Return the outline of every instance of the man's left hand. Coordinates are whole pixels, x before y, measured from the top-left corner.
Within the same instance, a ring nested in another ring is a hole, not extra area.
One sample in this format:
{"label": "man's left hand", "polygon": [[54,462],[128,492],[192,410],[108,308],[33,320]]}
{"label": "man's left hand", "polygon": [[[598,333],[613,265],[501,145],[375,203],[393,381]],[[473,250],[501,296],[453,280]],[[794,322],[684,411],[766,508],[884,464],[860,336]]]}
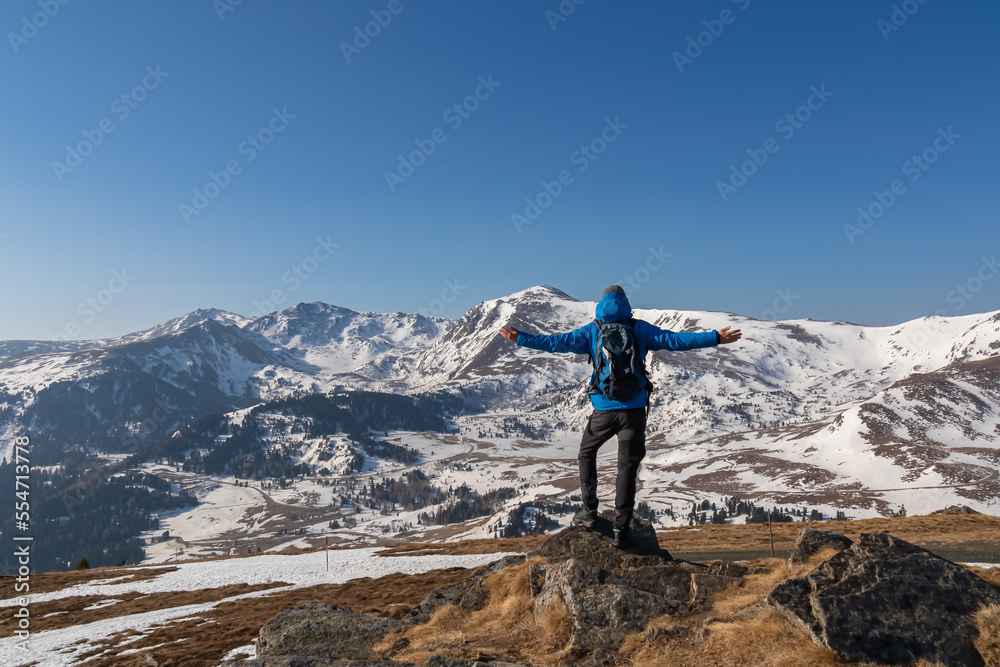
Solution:
{"label": "man's left hand", "polygon": [[517,338],[519,331],[511,325],[509,328],[501,328],[498,333],[504,338],[509,341],[515,343],[517,342]]}

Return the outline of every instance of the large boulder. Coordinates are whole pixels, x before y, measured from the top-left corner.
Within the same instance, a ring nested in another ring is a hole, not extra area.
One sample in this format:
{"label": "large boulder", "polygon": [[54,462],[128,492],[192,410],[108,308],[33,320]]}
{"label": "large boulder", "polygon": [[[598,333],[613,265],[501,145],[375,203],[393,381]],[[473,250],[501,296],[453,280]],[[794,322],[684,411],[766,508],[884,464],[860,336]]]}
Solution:
{"label": "large boulder", "polygon": [[626,549],[614,548],[611,523],[602,517],[593,531],[574,526],[549,538],[532,554],[549,559],[550,565],[532,567],[529,574],[533,593],[537,594],[534,605],[536,621],[551,612],[553,604],[562,604],[568,612],[572,623],[571,647],[587,654],[615,652],[627,635],[642,631],[653,618],[666,614],[686,614],[710,601],[714,594],[740,578],[712,573],[706,568],[673,561],[668,553],[660,549],[652,525],[644,521],[635,521],[630,543]]}
{"label": "large boulder", "polygon": [[880,662],[886,664],[908,664],[922,659],[948,666],[980,666],[985,664],[973,642],[978,632],[970,615],[984,605],[1000,604],[1000,593],[984,580],[962,567],[888,534],[862,534],[856,542],[818,566],[806,576],[787,580],[772,591],[762,604],[779,610],[808,630],[816,642],[837,652],[844,660]]}
{"label": "large boulder", "polygon": [[318,603],[298,606],[284,610],[261,627],[256,646],[257,658],[268,658],[274,656],[307,656],[330,660],[368,660],[374,658],[373,646],[381,640],[392,630],[403,625],[400,621],[371,614],[361,614],[335,605]]}
{"label": "large boulder", "polygon": [[[571,616],[573,630],[570,645],[588,652],[601,648],[615,649],[622,643],[627,635],[643,630],[650,620],[664,614],[688,613],[691,607],[684,602],[624,584],[622,577],[617,577],[595,565],[576,559],[571,559],[551,568],[547,573],[545,583],[535,602],[536,620],[550,612],[550,604],[562,603]],[[687,578],[686,594],[690,592],[690,573],[685,573]]]}
{"label": "large boulder", "polygon": [[788,559],[788,568],[790,572],[796,565],[806,562],[810,557],[823,550],[832,549],[838,552],[851,546],[853,541],[841,534],[831,530],[812,528],[804,528],[799,531],[796,542]]}

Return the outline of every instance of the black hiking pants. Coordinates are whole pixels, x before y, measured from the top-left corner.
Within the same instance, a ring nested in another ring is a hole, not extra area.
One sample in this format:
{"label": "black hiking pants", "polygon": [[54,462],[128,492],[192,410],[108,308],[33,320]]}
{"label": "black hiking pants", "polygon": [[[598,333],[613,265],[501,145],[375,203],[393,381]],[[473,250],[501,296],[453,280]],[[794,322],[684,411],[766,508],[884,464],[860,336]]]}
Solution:
{"label": "black hiking pants", "polygon": [[613,528],[622,529],[630,527],[634,508],[637,472],[640,464],[646,453],[645,444],[646,407],[633,409],[605,411],[594,410],[589,419],[583,435],[578,458],[580,468],[581,486],[584,508],[591,510],[598,510],[596,456],[600,447],[612,437],[618,435],[618,455],[615,503],[616,515]]}

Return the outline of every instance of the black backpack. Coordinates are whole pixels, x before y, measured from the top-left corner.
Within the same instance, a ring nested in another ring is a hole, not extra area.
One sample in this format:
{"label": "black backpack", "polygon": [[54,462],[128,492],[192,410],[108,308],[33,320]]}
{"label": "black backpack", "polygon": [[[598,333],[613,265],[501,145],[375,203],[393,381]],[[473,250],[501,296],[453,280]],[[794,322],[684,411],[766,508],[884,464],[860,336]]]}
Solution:
{"label": "black backpack", "polygon": [[600,330],[600,336],[597,347],[597,358],[593,359],[594,367],[589,393],[602,395],[611,400],[626,402],[636,397],[643,387],[650,391],[654,388],[647,378],[644,360],[640,355],[636,344],[634,331],[635,319],[630,319],[626,321],[607,323],[594,320]]}

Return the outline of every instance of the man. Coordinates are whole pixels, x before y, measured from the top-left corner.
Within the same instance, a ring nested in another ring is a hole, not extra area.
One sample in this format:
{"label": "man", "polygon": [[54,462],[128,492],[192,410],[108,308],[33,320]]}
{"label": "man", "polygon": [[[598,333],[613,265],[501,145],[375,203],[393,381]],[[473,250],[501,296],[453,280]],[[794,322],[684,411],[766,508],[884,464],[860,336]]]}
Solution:
{"label": "man", "polygon": [[677,333],[659,328],[645,321],[632,319],[632,310],[623,289],[616,284],[604,290],[596,309],[597,319],[569,333],[554,335],[534,335],[509,327],[501,328],[499,332],[502,337],[521,346],[546,352],[588,354],[594,366],[589,392],[593,409],[583,435],[578,458],[580,468],[582,507],[572,521],[589,529],[596,523],[598,506],[596,458],[598,449],[614,435],[618,438],[618,465],[616,485],[614,532],[615,545],[621,547],[626,540],[633,514],[638,467],[645,454],[645,429],[651,385],[647,378],[644,361],[647,352],[658,350],[684,351],[731,343],[741,339],[740,329],[730,331],[728,326],[715,332]]}

